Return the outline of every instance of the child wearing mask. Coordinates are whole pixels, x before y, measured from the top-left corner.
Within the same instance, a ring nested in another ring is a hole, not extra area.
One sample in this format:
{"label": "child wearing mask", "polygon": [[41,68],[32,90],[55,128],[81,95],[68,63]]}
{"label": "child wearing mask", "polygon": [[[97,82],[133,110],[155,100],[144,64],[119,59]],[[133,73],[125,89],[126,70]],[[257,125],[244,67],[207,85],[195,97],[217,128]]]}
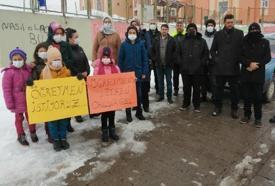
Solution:
{"label": "child wearing mask", "polygon": [[[49,46],[47,53],[47,61],[45,66],[41,73],[40,78],[41,80],[48,79],[63,78],[71,76],[71,71],[64,66],[63,65],[63,60],[61,54],[58,49],[52,46]],[[59,120],[53,121],[48,122],[48,126],[51,138],[53,139],[53,147],[55,151],[65,150],[69,148],[70,146],[67,140],[66,134],[67,134],[68,119],[64,118]],[[83,76],[80,77],[78,74],[78,79],[83,79]]]}
{"label": "child wearing mask", "polygon": [[[126,39],[122,44],[120,48],[119,55],[119,61],[118,63],[120,68],[122,72],[135,72],[136,78],[137,104],[138,102],[136,113],[136,117],[140,120],[145,120],[145,119],[142,112],[141,103],[141,97],[142,99],[141,90],[141,82],[145,80],[149,73],[149,69],[148,56],[147,51],[146,51],[144,42],[139,39],[138,35],[138,31],[136,27],[134,26],[129,26],[126,33]],[[127,108],[129,109],[126,109],[126,114],[127,120],[128,122],[132,122],[131,108]]]}
{"label": "child wearing mask", "polygon": [[[115,61],[112,57],[111,59],[111,49],[108,47],[104,47],[106,48],[103,48],[102,56],[98,59],[95,62],[95,66],[96,64],[94,71],[94,75],[106,75],[111,74],[120,73],[120,70],[118,66],[116,64],[115,66]],[[102,141],[104,142],[108,142],[109,138],[108,140],[109,137],[114,140],[116,141],[119,140],[119,136],[116,134],[115,129],[115,111],[108,111],[110,112],[105,112],[101,114],[102,134]],[[109,121],[109,125],[108,127],[108,123]]]}
{"label": "child wearing mask", "polygon": [[[28,146],[29,142],[27,141],[25,133],[23,128],[24,114],[28,121],[28,117],[26,101],[26,84],[27,80],[31,77],[31,68],[26,63],[27,56],[24,51],[17,47],[17,48],[11,51],[9,55],[11,62],[10,66],[4,69],[3,70],[4,74],[2,83],[4,98],[6,106],[11,112],[15,113],[15,124],[18,137],[18,142],[24,146]],[[28,124],[32,142],[38,142],[38,138],[36,134],[36,129],[35,125]]]}

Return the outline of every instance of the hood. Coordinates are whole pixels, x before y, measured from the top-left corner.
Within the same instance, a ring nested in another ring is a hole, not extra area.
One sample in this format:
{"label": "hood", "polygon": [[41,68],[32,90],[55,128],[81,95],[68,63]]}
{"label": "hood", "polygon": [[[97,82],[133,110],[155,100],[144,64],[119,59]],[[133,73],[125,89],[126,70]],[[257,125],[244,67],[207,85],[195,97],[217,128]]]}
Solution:
{"label": "hood", "polygon": [[[9,66],[2,69],[1,72],[4,72],[10,69],[16,70],[20,70],[19,69],[10,64]],[[31,72],[32,70],[32,68],[27,64],[26,64],[20,69],[28,70],[26,71]]]}

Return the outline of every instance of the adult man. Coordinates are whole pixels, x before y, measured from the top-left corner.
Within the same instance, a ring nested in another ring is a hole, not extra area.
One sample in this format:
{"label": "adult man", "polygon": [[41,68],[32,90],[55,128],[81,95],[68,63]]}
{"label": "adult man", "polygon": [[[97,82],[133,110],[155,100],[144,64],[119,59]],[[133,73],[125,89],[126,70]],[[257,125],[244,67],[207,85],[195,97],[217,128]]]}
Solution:
{"label": "adult man", "polygon": [[155,63],[156,68],[158,77],[159,93],[159,97],[157,101],[159,101],[159,102],[164,100],[164,77],[166,77],[168,103],[171,104],[173,103],[172,96],[172,70],[174,63],[177,59],[176,58],[176,45],[175,41],[169,34],[169,27],[166,23],[161,26],[161,35],[155,41],[152,48],[151,55],[152,58]]}
{"label": "adult man", "polygon": [[242,31],[234,28],[234,16],[231,14],[229,14],[224,17],[224,28],[216,33],[214,37],[213,43],[211,49],[211,55],[213,59],[213,73],[216,77],[217,86],[216,90],[215,99],[214,104],[215,102],[215,108],[212,114],[213,116],[217,116],[221,114],[222,110],[222,104],[224,88],[225,83],[228,82],[230,87],[231,99],[231,114],[232,118],[237,119],[238,117],[239,87],[239,77],[240,71],[241,53],[242,43],[244,35]]}

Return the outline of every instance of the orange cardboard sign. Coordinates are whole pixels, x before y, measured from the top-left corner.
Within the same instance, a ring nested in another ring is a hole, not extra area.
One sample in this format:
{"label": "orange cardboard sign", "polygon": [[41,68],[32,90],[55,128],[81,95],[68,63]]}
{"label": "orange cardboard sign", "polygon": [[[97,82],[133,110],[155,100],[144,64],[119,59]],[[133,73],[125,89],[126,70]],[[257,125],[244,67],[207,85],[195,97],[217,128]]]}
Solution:
{"label": "orange cardboard sign", "polygon": [[104,75],[90,76],[87,81],[90,112],[92,114],[118,110],[126,108],[131,108],[137,106],[136,82],[135,72],[131,72],[129,73],[123,73],[108,75]]}

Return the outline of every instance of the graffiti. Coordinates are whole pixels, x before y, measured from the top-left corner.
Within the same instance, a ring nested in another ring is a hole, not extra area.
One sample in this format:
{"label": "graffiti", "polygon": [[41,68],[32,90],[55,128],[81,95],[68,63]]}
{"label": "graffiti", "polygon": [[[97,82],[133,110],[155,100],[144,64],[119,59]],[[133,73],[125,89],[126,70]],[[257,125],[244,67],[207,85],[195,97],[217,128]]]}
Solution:
{"label": "graffiti", "polygon": [[36,45],[46,40],[47,38],[47,26],[43,25],[35,24],[31,25],[27,25],[23,23],[4,22],[2,23],[1,24],[1,30],[4,32],[13,32],[17,33],[19,32],[25,34],[28,39],[30,44],[32,45]]}

